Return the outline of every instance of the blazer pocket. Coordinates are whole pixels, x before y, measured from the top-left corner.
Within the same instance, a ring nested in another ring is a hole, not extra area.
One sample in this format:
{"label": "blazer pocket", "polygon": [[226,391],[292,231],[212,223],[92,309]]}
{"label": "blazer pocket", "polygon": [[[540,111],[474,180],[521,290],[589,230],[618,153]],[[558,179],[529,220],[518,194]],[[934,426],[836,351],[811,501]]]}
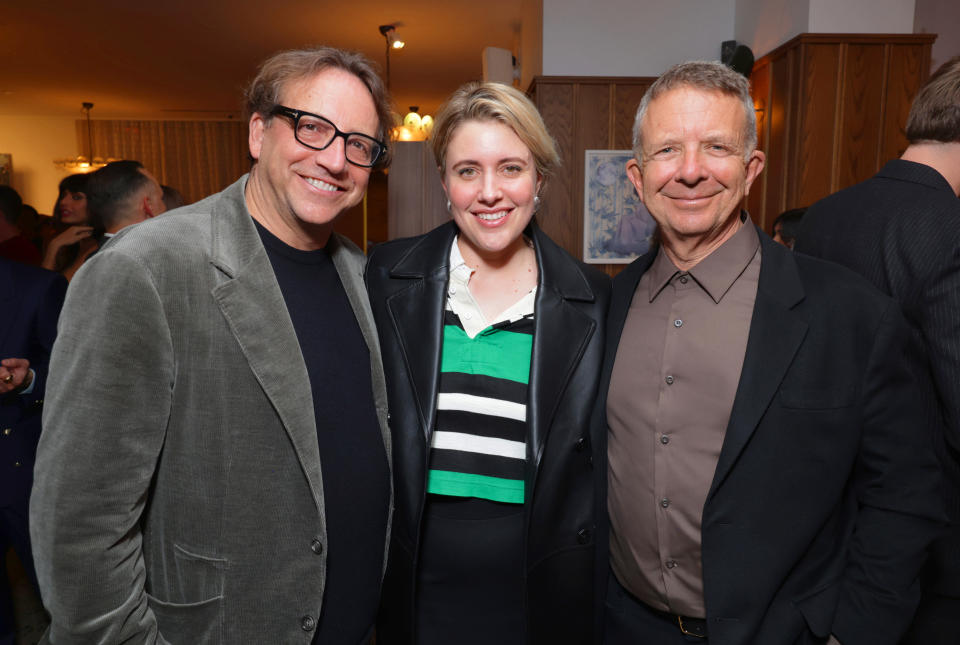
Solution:
{"label": "blazer pocket", "polygon": [[156,617],[160,636],[171,645],[218,645],[222,644],[223,600],[222,596],[195,603],[172,603],[161,600],[149,594],[146,594],[148,605]]}
{"label": "blazer pocket", "polygon": [[784,386],[779,393],[781,403],[784,408],[795,409],[836,409],[855,405],[857,400],[857,388],[853,386],[819,387],[794,387]]}
{"label": "blazer pocket", "polygon": [[827,639],[831,634],[836,608],[839,601],[840,584],[838,580],[806,596],[793,602],[803,617],[810,631],[819,638]]}
{"label": "blazer pocket", "polygon": [[164,602],[180,603],[186,605],[194,605],[222,597],[224,590],[225,573],[229,562],[225,559],[200,555],[174,543],[173,548],[175,571],[175,580],[169,589],[163,594],[154,589],[158,596],[162,595]]}

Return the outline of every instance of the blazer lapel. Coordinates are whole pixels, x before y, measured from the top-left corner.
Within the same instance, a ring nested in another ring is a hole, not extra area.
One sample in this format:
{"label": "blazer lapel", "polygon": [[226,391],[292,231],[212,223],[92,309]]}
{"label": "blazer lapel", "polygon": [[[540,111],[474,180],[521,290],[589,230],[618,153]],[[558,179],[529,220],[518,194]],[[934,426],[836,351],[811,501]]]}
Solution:
{"label": "blazer lapel", "polygon": [[[0,311],[4,312],[0,317],[0,343],[4,342],[7,337],[9,328],[14,324],[15,320],[21,316],[20,309],[15,311],[13,307],[15,303],[13,299],[14,297],[15,280],[11,266],[8,264],[13,262],[5,260],[0,263]],[[27,293],[28,285],[17,285]],[[7,356],[0,356],[0,358],[7,358]]]}
{"label": "blazer lapel", "polygon": [[243,200],[243,178],[230,188],[238,188],[217,205],[212,220],[212,263],[229,278],[213,289],[212,294],[264,392],[270,400],[298,456],[319,510],[324,509],[318,441],[309,378],[294,328],[265,250]]}
{"label": "blazer lapel", "polygon": [[595,330],[596,323],[567,301],[572,300],[592,302],[595,296],[586,278],[575,264],[562,255],[562,251],[534,225],[532,230],[540,275],[535,307],[534,332],[528,400],[528,463],[531,469],[528,482],[538,469],[543,450],[559,401]]}
{"label": "blazer lapel", "polygon": [[428,443],[435,422],[436,408],[436,394],[439,389],[439,377],[445,303],[445,294],[449,271],[449,249],[457,230],[451,223],[429,233],[391,268],[391,277],[410,279],[410,285],[387,298],[387,304],[394,333],[401,349],[411,382],[422,430]]}
{"label": "blazer lapel", "polygon": [[804,319],[793,309],[805,296],[793,255],[761,233],[762,260],[757,295],[740,379],[723,444],[708,498],[712,498],[748,442],[777,391],[805,336],[808,326]]}

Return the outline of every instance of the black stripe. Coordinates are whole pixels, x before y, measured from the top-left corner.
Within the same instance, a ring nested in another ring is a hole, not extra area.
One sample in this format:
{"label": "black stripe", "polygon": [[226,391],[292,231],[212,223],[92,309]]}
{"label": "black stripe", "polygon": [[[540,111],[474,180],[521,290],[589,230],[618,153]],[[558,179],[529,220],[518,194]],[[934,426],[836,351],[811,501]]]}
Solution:
{"label": "black stripe", "polygon": [[525,383],[478,374],[467,374],[460,372],[441,372],[440,377],[439,391],[443,393],[457,393],[490,398],[521,404],[526,404],[528,385]]}
{"label": "black stripe", "polygon": [[[503,321],[492,326],[495,330],[508,330],[515,333],[525,333],[533,335],[534,331],[534,314],[529,314],[516,321]],[[445,309],[444,314],[444,326],[455,326],[464,329],[458,316],[451,309]],[[491,333],[488,329],[485,333]]]}
{"label": "black stripe", "polygon": [[523,481],[525,461],[521,459],[444,449],[433,449],[431,453],[430,469],[490,476]]}
{"label": "black stripe", "polygon": [[522,442],[526,442],[526,423],[506,418],[460,411],[437,410],[437,431],[455,432]]}

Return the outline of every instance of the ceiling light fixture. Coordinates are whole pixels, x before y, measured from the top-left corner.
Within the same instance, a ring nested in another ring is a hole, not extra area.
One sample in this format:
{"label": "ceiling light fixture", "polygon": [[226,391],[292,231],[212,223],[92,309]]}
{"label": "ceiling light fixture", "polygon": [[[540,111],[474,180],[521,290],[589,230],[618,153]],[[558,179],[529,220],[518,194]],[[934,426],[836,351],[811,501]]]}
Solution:
{"label": "ceiling light fixture", "polygon": [[410,112],[403,118],[403,123],[394,129],[394,139],[400,141],[423,141],[430,137],[433,127],[434,121],[430,115],[420,115],[418,106],[410,106]]}
{"label": "ceiling light fixture", "polygon": [[387,89],[390,90],[390,53],[391,49],[402,49],[406,43],[397,37],[396,24],[387,24],[385,25],[380,25],[378,29],[381,35],[385,38],[386,48],[385,52],[386,60],[386,73]]}
{"label": "ceiling light fixture", "polygon": [[102,167],[111,160],[105,160],[99,157],[95,157],[93,153],[92,132],[90,120],[90,112],[93,106],[93,102],[82,102],[82,111],[86,120],[87,139],[90,158],[83,155],[79,155],[75,157],[62,159],[58,159],[53,162],[58,169],[68,173],[88,173]]}

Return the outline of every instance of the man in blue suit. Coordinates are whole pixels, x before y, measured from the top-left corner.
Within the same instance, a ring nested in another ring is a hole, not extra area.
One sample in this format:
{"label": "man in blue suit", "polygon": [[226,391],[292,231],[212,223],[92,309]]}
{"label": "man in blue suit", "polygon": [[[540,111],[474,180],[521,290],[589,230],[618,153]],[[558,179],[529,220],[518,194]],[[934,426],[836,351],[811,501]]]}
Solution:
{"label": "man in blue suit", "polygon": [[27,523],[34,457],[41,427],[41,413],[48,360],[56,332],[57,321],[67,286],[66,280],[56,273],[0,258],[0,336],[0,645],[13,644],[14,625],[5,568],[5,553],[12,546],[35,584]]}

